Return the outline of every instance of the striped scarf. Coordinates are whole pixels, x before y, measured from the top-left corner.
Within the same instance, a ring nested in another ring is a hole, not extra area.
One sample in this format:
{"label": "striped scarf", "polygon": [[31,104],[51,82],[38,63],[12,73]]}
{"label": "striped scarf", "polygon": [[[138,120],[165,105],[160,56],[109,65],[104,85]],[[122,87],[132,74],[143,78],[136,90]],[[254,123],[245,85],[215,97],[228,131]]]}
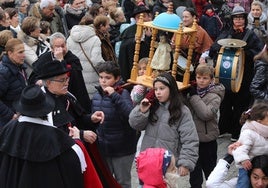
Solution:
{"label": "striped scarf", "polygon": [[197,87],[197,93],[202,99],[210,90],[214,89],[215,85],[214,83],[210,83],[208,87],[204,88],[201,88]]}

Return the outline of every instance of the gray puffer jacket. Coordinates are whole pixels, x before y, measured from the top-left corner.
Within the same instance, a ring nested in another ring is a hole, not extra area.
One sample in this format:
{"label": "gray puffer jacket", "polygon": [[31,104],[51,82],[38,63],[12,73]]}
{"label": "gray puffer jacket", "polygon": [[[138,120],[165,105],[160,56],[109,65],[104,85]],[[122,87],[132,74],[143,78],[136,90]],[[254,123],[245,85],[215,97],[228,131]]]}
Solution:
{"label": "gray puffer jacket", "polygon": [[131,127],[137,130],[145,130],[145,134],[141,146],[141,151],[142,151],[148,148],[155,148],[157,147],[164,148],[171,151],[175,156],[177,162],[176,163],[177,166],[183,166],[187,168],[191,171],[194,169],[196,162],[198,158],[198,153],[199,141],[195,126],[189,109],[184,105],[181,110],[182,112],[180,120],[174,125],[169,126],[168,122],[170,115],[168,108],[168,104],[160,104],[159,108],[155,111],[158,118],[157,122],[151,124],[148,120],[149,112],[145,113],[141,112],[138,105],[133,109],[129,116],[129,122]]}

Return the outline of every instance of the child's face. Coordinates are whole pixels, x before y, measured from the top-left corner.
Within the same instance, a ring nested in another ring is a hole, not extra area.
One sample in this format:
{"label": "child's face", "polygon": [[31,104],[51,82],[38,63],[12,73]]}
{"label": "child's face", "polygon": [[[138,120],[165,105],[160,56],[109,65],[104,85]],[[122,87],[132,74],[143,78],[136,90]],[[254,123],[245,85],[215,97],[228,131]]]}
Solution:
{"label": "child's face", "polygon": [[138,68],[138,76],[141,76],[145,74],[146,70],[146,63],[139,63]]}
{"label": "child's face", "polygon": [[267,113],[264,119],[260,120],[258,120],[258,122],[264,125],[268,126],[268,113]]}
{"label": "child's face", "polygon": [[168,87],[161,82],[160,81],[156,81],[154,85],[155,95],[158,100],[158,101],[163,103],[168,101],[169,99],[170,91],[169,87]]}
{"label": "child's face", "polygon": [[197,87],[201,88],[205,88],[209,86],[209,85],[212,81],[211,77],[209,76],[211,75],[206,74],[204,75],[196,74],[196,79]]}
{"label": "child's face", "polygon": [[102,72],[100,73],[99,74],[99,82],[102,88],[102,89],[106,89],[104,88],[111,86],[109,87],[113,87],[115,84],[119,79],[119,76],[118,78],[114,78],[116,77],[112,74],[106,73],[107,72]]}

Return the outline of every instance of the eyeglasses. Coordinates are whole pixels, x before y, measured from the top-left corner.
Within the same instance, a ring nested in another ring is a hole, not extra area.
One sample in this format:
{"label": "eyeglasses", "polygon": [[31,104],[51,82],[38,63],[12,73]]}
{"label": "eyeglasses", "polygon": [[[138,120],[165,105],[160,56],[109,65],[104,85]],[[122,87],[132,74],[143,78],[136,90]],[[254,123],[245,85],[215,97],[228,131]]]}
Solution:
{"label": "eyeglasses", "polygon": [[233,16],[233,19],[240,20],[244,19],[246,18],[242,15],[236,15],[238,16]]}
{"label": "eyeglasses", "polygon": [[69,82],[70,78],[68,77],[60,79],[51,79],[51,81],[63,83]]}

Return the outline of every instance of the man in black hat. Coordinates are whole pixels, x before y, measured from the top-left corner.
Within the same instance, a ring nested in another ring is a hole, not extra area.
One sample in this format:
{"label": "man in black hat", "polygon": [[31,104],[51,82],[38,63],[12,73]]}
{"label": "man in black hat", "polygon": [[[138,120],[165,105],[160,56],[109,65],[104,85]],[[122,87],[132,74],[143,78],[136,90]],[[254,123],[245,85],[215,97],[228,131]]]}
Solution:
{"label": "man in black hat", "polygon": [[54,127],[52,123],[48,119],[48,114],[54,109],[55,103],[52,97],[44,93],[39,86],[33,85],[26,87],[22,92],[20,99],[14,103],[15,110],[21,113],[21,115],[18,120],[14,120],[5,125],[0,133],[0,176],[1,188],[16,188],[21,187],[34,188],[84,188],[82,171],[85,171],[86,162],[80,146],[76,145],[73,139],[61,130]]}
{"label": "man in black hat", "polygon": [[[37,78],[42,80],[43,84],[43,90],[54,99],[55,103],[55,107],[52,111],[52,115],[53,125],[69,133],[69,128],[74,126],[80,128],[81,138],[88,142],[93,143],[96,139],[96,135],[93,131],[89,131],[88,129],[94,129],[95,124],[100,123],[104,120],[104,116],[103,112],[99,111],[92,114],[87,114],[81,106],[75,97],[72,93],[68,92],[68,88],[70,77],[68,76],[69,70],[60,62],[56,60],[40,63],[40,69],[39,74]],[[82,130],[87,129],[87,131]]]}
{"label": "man in black hat", "polygon": [[240,117],[243,111],[246,111],[249,107],[253,99],[249,91],[249,87],[253,77],[254,73],[254,66],[253,57],[259,53],[263,48],[263,44],[253,31],[247,28],[247,14],[242,6],[235,6],[233,10],[231,15],[232,27],[228,30],[224,30],[219,36],[211,47],[210,49],[209,56],[216,60],[219,51],[221,47],[218,43],[218,40],[227,38],[234,39],[239,39],[244,41],[247,43],[244,49],[245,55],[244,72],[242,81],[240,89],[237,93],[232,92],[230,89],[226,89],[224,98],[221,104],[220,110],[220,114],[219,123],[220,134],[228,133],[232,133],[231,141],[236,141],[239,137],[241,126],[239,122]]}
{"label": "man in black hat", "polygon": [[[124,31],[120,36],[121,41],[122,40],[119,53],[119,57],[118,61],[120,66],[121,73],[121,77],[122,77],[124,81],[127,81],[130,77],[131,70],[133,65],[133,61],[135,49],[135,45],[136,43],[135,38],[137,26],[136,24],[130,26],[126,29]],[[150,56],[149,55],[150,43],[150,38],[151,34],[150,30],[147,30],[143,32],[145,32],[145,36],[144,40],[141,41],[140,48],[139,59]],[[137,24],[140,14],[143,13],[143,20],[144,22],[149,21],[151,21],[151,17],[149,8],[144,5],[140,5],[135,7],[132,17],[134,17]]]}

